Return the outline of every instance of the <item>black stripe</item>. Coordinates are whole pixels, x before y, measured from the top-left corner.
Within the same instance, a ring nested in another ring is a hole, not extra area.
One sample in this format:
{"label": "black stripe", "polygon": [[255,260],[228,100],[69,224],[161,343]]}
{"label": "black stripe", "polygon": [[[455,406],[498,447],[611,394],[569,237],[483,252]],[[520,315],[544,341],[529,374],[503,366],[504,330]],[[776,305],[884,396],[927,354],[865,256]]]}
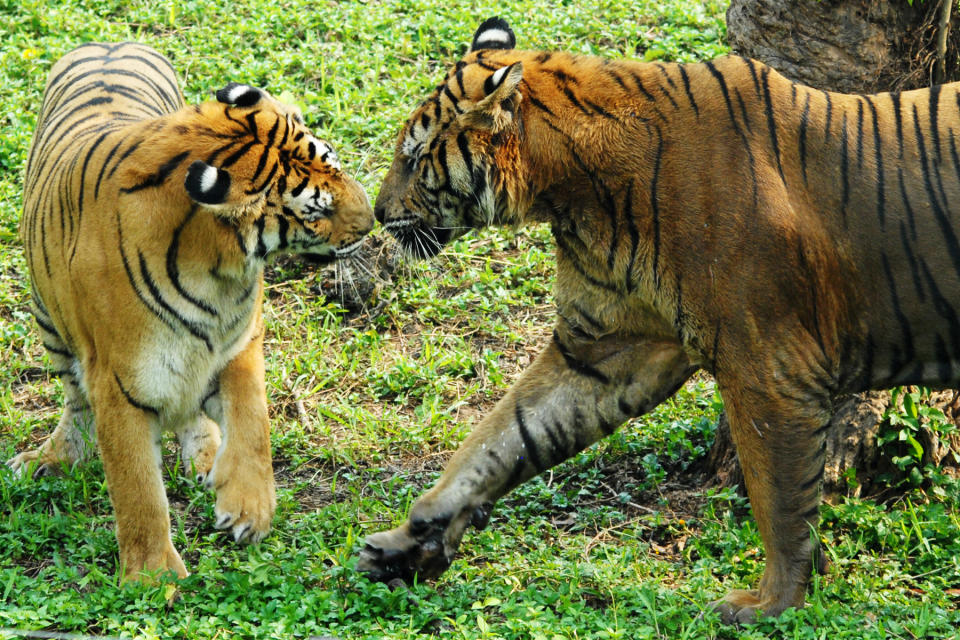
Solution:
{"label": "black stripe", "polygon": [[551,109],[534,95],[529,91],[525,96],[529,102],[539,109],[547,113],[552,116],[556,116]]}
{"label": "black stripe", "polygon": [[[777,169],[780,173],[780,178],[786,185],[787,179],[783,172],[783,166],[780,161],[780,142],[777,136],[777,122],[773,115],[773,102],[770,98],[770,67],[764,67],[760,74],[760,80],[763,86],[763,99],[764,109],[767,114],[767,127],[770,131],[770,144],[773,145],[773,154],[777,159]],[[753,69],[752,63],[749,68]]]}
{"label": "black stripe", "polygon": [[279,163],[274,162],[270,171],[261,184],[252,186],[244,192],[249,195],[262,193],[264,191],[270,186],[279,168]]}
{"label": "black stripe", "polygon": [[827,141],[831,136],[832,108],[832,100],[829,92],[824,91],[823,94],[826,100],[826,107],[825,138]]}
{"label": "black stripe", "polygon": [[884,172],[882,148],[882,143],[879,126],[877,109],[872,97],[866,95],[865,99],[871,111],[873,127],[873,133],[874,153],[876,169],[877,195],[877,214],[882,229],[885,222],[885,195]]}
{"label": "black stripe", "polygon": [[589,274],[584,267],[579,261],[577,253],[568,243],[559,230],[554,226],[553,233],[557,246],[569,260],[571,265],[586,282],[593,286],[609,291],[618,293],[622,292],[616,286],[610,283],[601,281]]}
{"label": "black stripe", "polygon": [[911,323],[901,307],[901,299],[898,294],[895,279],[886,254],[881,253],[881,257],[888,290],[889,300],[901,329],[900,345],[904,348],[903,357],[898,363],[896,354],[891,364],[891,373],[895,378],[897,369],[916,361],[916,354]]}
{"label": "black stripe", "polygon": [[807,130],[809,122],[810,104],[810,93],[805,91],[805,101],[803,110],[800,118],[799,145],[800,159],[804,183],[806,185],[808,180],[807,175]]}
{"label": "black stripe", "polygon": [[59,347],[55,347],[44,341],[42,344],[48,352],[67,358],[74,358],[73,354],[67,350]]}
{"label": "black stripe", "polygon": [[142,138],[135,142],[129,147],[121,155],[106,176],[108,180],[111,179],[117,169],[131,154],[137,150],[144,141]]}
{"label": "black stripe", "polygon": [[249,182],[252,183],[256,181],[265,167],[269,159],[271,150],[269,146],[263,146],[260,154],[259,155],[258,162],[254,172],[249,178]]}
{"label": "black stripe", "polygon": [[929,90],[929,114],[931,137],[931,144],[933,148],[933,159],[935,164],[939,165],[942,160],[939,130],[939,101],[941,85],[932,85]]}
{"label": "black stripe", "polygon": [[159,415],[159,410],[153,407],[139,401],[133,398],[121,382],[118,375],[114,372],[114,377],[119,389],[129,404],[138,409],[155,415]]}
{"label": "black stripe", "polygon": [[841,212],[844,226],[846,227],[847,223],[847,205],[849,204],[850,194],[849,169],[847,129],[847,116],[844,111],[842,119],[841,132],[841,176],[843,185],[841,203]]}
{"label": "black stripe", "polygon": [[194,204],[185,218],[173,231],[166,255],[166,270],[169,279],[178,293],[191,304],[208,314],[214,316],[218,315],[215,309],[209,304],[187,292],[180,281],[179,265],[177,260],[181,233],[186,226],[194,216],[198,208]]}
{"label": "black stripe", "polygon": [[[950,151],[952,162],[954,167],[957,180],[957,183],[960,184],[960,156],[957,149],[953,128],[951,127],[948,131],[948,138],[950,142]],[[960,110],[960,104],[958,104],[958,110]],[[958,98],[960,98],[960,94],[958,94]]]}
{"label": "black stripe", "polygon": [[257,233],[257,241],[255,255],[260,258],[265,257],[267,252],[263,236],[265,228],[265,217],[261,216],[254,223]]}
{"label": "black stripe", "polygon": [[100,186],[107,166],[114,155],[125,140],[125,138],[121,137],[108,153],[105,159],[100,164],[100,168],[95,185],[94,194],[94,198],[98,199]]}
{"label": "black stripe", "polygon": [[651,192],[651,204],[653,235],[653,248],[652,273],[655,287],[659,289],[659,282],[660,278],[659,271],[660,243],[660,213],[657,192],[661,162],[663,153],[663,139],[662,135],[658,135],[658,140],[653,173],[650,190]]}
{"label": "black stripe", "polygon": [[621,89],[628,92],[631,91],[627,87],[623,78],[615,71],[609,67],[605,67],[604,72],[610,77],[619,85]]}
{"label": "black stripe", "polygon": [[594,317],[581,305],[577,303],[573,303],[572,305],[577,314],[597,331],[602,331],[607,328],[598,320]]}
{"label": "black stripe", "polygon": [[904,175],[902,166],[897,166],[898,176],[898,181],[901,198],[911,233],[912,240],[916,240],[917,235],[914,212],[909,200],[904,181]]}
{"label": "black stripe", "polygon": [[630,74],[639,91],[649,100],[653,102],[657,102],[654,97],[645,87],[640,76],[636,73],[631,71]]}
{"label": "black stripe", "polygon": [[910,267],[914,285],[914,292],[916,293],[918,301],[922,303],[925,302],[926,296],[924,288],[921,279],[917,260],[908,237],[905,223],[901,220],[899,225],[902,245]]}
{"label": "black stripe", "polygon": [[469,144],[464,131],[460,131],[457,136],[457,144],[468,174],[472,180],[473,172],[473,167],[472,156],[469,148]]}
{"label": "black stripe", "polygon": [[536,471],[539,472],[546,468],[540,457],[537,444],[531,435],[526,424],[521,407],[518,402],[515,406],[515,416],[518,426],[518,430],[525,448],[528,454],[530,462]]}
{"label": "black stripe", "polygon": [[719,85],[727,107],[728,115],[735,132],[740,136],[744,149],[747,153],[751,171],[752,185],[753,207],[755,211],[758,206],[759,200],[759,187],[756,172],[756,165],[753,153],[748,138],[737,123],[729,91],[725,80],[722,73],[718,70],[712,61],[709,61],[704,64],[714,77]]}
{"label": "black stripe", "polygon": [[563,86],[561,90],[571,103],[575,106],[582,112],[586,115],[593,115],[577,98],[573,92],[568,86]]}
{"label": "black stripe", "polygon": [[566,346],[562,343],[556,330],[553,331],[553,340],[569,369],[580,375],[594,379],[605,385],[610,383],[609,377],[589,364],[577,359]]}
{"label": "black stripe", "polygon": [[633,287],[633,273],[639,247],[640,239],[640,235],[633,212],[632,191],[635,182],[631,179],[627,186],[624,202],[623,209],[631,242],[629,261],[625,273],[625,285],[627,291],[632,291]]}
{"label": "black stripe", "polygon": [[862,170],[863,164],[863,126],[864,112],[862,99],[857,99],[857,140],[856,144],[857,150],[857,168]]}
{"label": "black stripe", "polygon": [[221,169],[227,169],[241,159],[257,142],[253,140],[249,140],[242,147],[226,158],[220,166]]}
{"label": "black stripe", "polygon": [[[741,57],[741,59],[748,67],[750,71],[756,93],[759,98],[761,94],[761,88],[760,81],[757,74],[756,69],[756,65],[754,60],[745,57]],[[763,68],[766,70],[766,67]]]}
{"label": "black stripe", "polygon": [[170,159],[160,166],[155,173],[149,176],[139,183],[133,186],[126,188],[120,188],[123,193],[132,193],[147,188],[156,187],[162,185],[169,175],[190,155],[190,151],[183,151]]}
{"label": "black stripe", "polygon": [[657,85],[663,95],[667,98],[675,110],[679,110],[680,108],[678,103],[671,93],[666,88],[661,85]]}
{"label": "black stripe", "polygon": [[[897,92],[889,94],[892,102],[892,108],[895,118],[895,123],[896,135],[898,143],[898,158],[902,160],[904,153],[904,142],[902,126],[902,115],[900,101],[900,94]],[[958,99],[958,107],[960,107],[960,99]]]}
{"label": "black stripe", "polygon": [[934,214],[941,231],[941,236],[946,244],[948,252],[958,275],[960,275],[960,244],[947,214],[943,209],[934,191],[928,163],[927,155],[916,106],[914,104],[913,113],[916,138],[921,161],[921,166],[928,197],[932,205]]}
{"label": "black stripe", "polygon": [[737,99],[738,107],[739,105],[742,119],[747,133],[752,133],[752,127],[748,111],[744,100],[739,88],[734,88],[734,93]]}
{"label": "black stripe", "polygon": [[200,340],[205,344],[209,352],[213,353],[213,346],[209,337],[203,332],[199,326],[185,318],[172,307],[163,297],[157,285],[149,271],[144,255],[138,251],[139,265],[141,278],[156,303],[174,319],[178,321],[191,335]]}
{"label": "black stripe", "polygon": [[699,108],[692,92],[689,77],[683,64],[677,66],[681,76],[682,82],[690,103],[694,110],[695,116],[699,118]]}
{"label": "black stripe", "polygon": [[[543,429],[550,442],[551,450],[550,463],[554,465],[564,460],[568,457],[568,453],[566,443],[561,441],[559,433],[550,425],[544,424]],[[555,425],[558,431],[561,425],[558,421]]]}
{"label": "black stripe", "polygon": [[285,250],[288,246],[288,235],[290,224],[285,215],[278,216],[278,232],[279,238],[278,251]]}
{"label": "black stripe", "polygon": [[801,492],[805,492],[819,485],[823,479],[824,475],[824,467],[821,465],[818,471],[808,480],[801,483],[798,488]]}
{"label": "black stripe", "polygon": [[584,102],[599,115],[606,118],[616,120],[614,116],[598,104],[592,101],[585,99]]}
{"label": "black stripe", "polygon": [[934,309],[939,316],[945,320],[949,328],[952,354],[956,358],[960,358],[960,321],[956,310],[937,285],[935,278],[924,260],[920,258],[919,262],[925,279],[929,288]]}

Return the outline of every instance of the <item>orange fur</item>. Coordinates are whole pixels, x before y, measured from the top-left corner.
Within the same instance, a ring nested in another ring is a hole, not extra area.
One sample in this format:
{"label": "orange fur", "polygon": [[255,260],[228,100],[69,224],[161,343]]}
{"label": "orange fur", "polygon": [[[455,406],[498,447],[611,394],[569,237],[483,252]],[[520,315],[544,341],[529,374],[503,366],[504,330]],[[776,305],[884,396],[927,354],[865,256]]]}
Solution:
{"label": "orange fur", "polygon": [[63,57],[51,70],[25,177],[21,233],[32,278],[34,313],[54,368],[64,383],[66,406],[58,427],[39,449],[22,453],[7,463],[19,473],[51,471],[84,458],[94,438],[100,452],[115,513],[123,576],[138,579],[146,572],[170,570],[183,577],[187,570],[170,540],[170,522],[160,468],[160,434],[172,429],[180,440],[184,466],[217,491],[216,526],[229,529],[237,541],[257,541],[269,531],[275,506],[263,364],[262,277],[265,260],[280,253],[308,253],[331,259],[350,254],[373,225],[372,211],[360,185],[341,171],[332,150],[304,127],[298,111],[249,86],[229,85],[218,93],[219,101],[184,107],[172,68],[160,54],[139,44],[86,44]]}

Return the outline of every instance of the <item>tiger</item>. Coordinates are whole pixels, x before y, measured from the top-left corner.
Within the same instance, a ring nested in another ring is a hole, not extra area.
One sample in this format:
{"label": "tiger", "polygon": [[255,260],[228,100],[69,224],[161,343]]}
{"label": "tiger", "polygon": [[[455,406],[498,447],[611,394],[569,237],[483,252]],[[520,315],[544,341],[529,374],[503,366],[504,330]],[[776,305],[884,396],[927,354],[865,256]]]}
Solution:
{"label": "tiger", "polygon": [[30,276],[32,311],[55,375],[62,380],[65,407],[54,432],[35,450],[23,452],[6,462],[19,476],[50,471],[81,461],[97,445],[115,517],[122,580],[141,581],[171,571],[181,578],[189,574],[171,539],[169,510],[161,470],[161,433],[173,430],[181,445],[183,462],[205,486],[216,490],[215,524],[238,542],[259,542],[270,530],[275,504],[264,368],[263,275],[266,262],[281,254],[304,254],[325,262],[353,255],[376,222],[364,189],[344,171],[332,146],[311,134],[298,108],[283,104],[258,87],[231,82],[215,93],[216,100],[185,106],[175,71],[167,58],[143,44],[129,42],[84,44],[61,57],[50,70],[25,171],[20,232]]}
{"label": "tiger", "polygon": [[367,536],[356,567],[375,580],[435,578],[449,567],[468,526],[486,527],[496,501],[526,480],[571,457],[672,396],[698,370],[712,374],[724,403],[765,555],[764,573],[755,589],[734,590],[711,604],[725,622],[741,622],[803,606],[810,576],[827,568],[817,533],[827,430],[835,399],[841,394],[900,385],[955,386],[960,376],[960,218],[951,212],[960,204],[960,83],[898,93],[843,95],[800,86],[759,61],[733,56],[689,64],[633,61],[559,52],[515,50],[516,36],[507,21],[494,17],[480,24],[465,55],[403,125],[373,210],[379,222],[416,256],[429,257],[470,228],[549,224],[556,247],[555,326],[548,345],[462,443],[433,487],[415,501],[401,526]]}

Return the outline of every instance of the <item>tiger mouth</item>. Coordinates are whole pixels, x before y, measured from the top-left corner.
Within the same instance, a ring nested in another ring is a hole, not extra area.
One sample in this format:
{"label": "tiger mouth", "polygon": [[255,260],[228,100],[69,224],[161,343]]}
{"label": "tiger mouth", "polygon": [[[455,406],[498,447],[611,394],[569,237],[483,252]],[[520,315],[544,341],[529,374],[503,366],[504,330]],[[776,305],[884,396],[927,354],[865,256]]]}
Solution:
{"label": "tiger mouth", "polygon": [[421,218],[404,218],[385,223],[384,227],[397,239],[405,251],[419,259],[427,259],[435,257],[442,249],[445,244],[451,239],[451,231],[447,229],[428,226]]}
{"label": "tiger mouth", "polygon": [[361,238],[342,247],[336,248],[334,251],[334,257],[337,259],[350,257],[354,255],[358,252],[365,239]]}
{"label": "tiger mouth", "polygon": [[305,259],[309,262],[314,264],[325,265],[332,263],[341,259],[353,257],[358,253],[360,248],[363,244],[364,239],[360,238],[342,247],[330,248],[323,252],[308,252],[303,254]]}

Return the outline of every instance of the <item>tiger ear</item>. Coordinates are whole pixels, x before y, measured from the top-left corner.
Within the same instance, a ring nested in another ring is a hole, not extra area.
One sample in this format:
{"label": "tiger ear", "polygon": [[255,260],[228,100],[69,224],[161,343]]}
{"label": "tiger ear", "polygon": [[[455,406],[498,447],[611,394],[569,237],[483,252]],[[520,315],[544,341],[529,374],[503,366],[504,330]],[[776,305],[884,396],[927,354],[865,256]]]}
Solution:
{"label": "tiger ear", "polygon": [[488,129],[495,133],[507,127],[513,120],[516,106],[523,97],[517,88],[523,77],[523,68],[522,63],[518,61],[508,66],[502,67],[489,76],[484,83],[484,92],[486,96],[462,116],[467,124],[477,128]]}
{"label": "tiger ear", "polygon": [[475,33],[470,48],[470,52],[482,49],[513,49],[516,43],[516,39],[514,33],[506,21],[498,17],[492,17],[483,22],[479,27]]}
{"label": "tiger ear", "polygon": [[228,198],[232,181],[230,174],[226,171],[210,165],[200,160],[195,160],[188,169],[184,183],[185,189],[190,197],[197,203],[209,206],[218,206],[229,205]]}
{"label": "tiger ear", "polygon": [[216,98],[219,102],[234,106],[243,107],[255,106],[266,94],[261,90],[251,86],[238,83],[232,82],[216,92]]}
{"label": "tiger ear", "polygon": [[194,202],[217,210],[220,216],[229,216],[231,211],[238,215],[252,202],[256,200],[244,192],[243,185],[232,179],[229,172],[210,165],[202,160],[195,160],[187,170],[187,176],[183,182],[183,186],[187,193]]}

